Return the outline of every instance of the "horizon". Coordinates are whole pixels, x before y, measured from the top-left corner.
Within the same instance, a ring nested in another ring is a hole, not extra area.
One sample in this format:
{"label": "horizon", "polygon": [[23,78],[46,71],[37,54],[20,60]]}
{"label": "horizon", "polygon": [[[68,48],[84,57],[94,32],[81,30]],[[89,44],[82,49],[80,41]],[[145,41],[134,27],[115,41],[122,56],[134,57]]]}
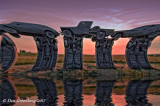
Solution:
{"label": "horizon", "polygon": [[[27,51],[25,53],[33,53],[33,54],[37,54],[37,52],[30,52],[30,51]],[[83,55],[95,56],[95,54],[83,54]],[[115,55],[125,55],[125,54],[112,54],[112,57],[113,55],[115,56]],[[160,53],[159,54],[148,54],[148,55],[160,55]],[[65,55],[65,54],[58,54],[58,55]],[[20,51],[16,53],[22,53]],[[23,52],[22,52],[23,53]]]}

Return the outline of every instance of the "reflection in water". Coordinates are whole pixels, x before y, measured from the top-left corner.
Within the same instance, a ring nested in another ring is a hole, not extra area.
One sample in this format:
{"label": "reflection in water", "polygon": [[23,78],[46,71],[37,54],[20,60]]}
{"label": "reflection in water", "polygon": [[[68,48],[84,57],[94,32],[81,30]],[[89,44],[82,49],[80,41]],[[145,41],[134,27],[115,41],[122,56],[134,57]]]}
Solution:
{"label": "reflection in water", "polygon": [[127,87],[126,92],[126,99],[125,97],[127,104],[127,106],[152,106],[152,104],[148,103],[148,100],[146,94],[147,96],[147,90],[149,87],[149,85],[153,82],[150,80],[139,81],[137,80],[133,80],[131,81],[130,81]]}
{"label": "reflection in water", "polygon": [[82,102],[83,98],[82,100],[82,80],[65,80],[64,82],[65,96],[65,101],[67,102],[64,102],[64,106],[82,106],[83,103]]}
{"label": "reflection in water", "polygon": [[[56,105],[63,106],[61,105],[68,106],[83,106],[81,105],[90,106],[122,106],[152,106],[151,102],[153,105],[158,106],[160,96],[158,95],[153,95],[152,93],[158,92],[159,94],[159,88],[155,85],[159,85],[160,80],[155,81],[153,86],[150,89],[148,93],[150,93],[149,98],[150,103],[148,103],[147,92],[147,91],[149,87],[152,82],[152,80],[133,80],[128,83],[126,91],[126,95],[124,95],[124,89],[126,86],[126,81],[122,80],[115,80],[117,79],[109,80],[105,79],[101,80],[83,79],[84,81],[84,87],[82,87],[82,80],[77,79],[57,80],[56,79],[56,83],[52,80],[42,79],[36,78],[32,78],[32,81],[26,79],[24,80],[20,78],[20,79],[10,77],[10,79],[4,78],[1,80],[0,87],[0,106],[14,106],[12,105],[19,106],[23,105],[21,106],[35,105],[34,103],[26,102],[17,102],[17,100],[21,97],[26,98],[23,100],[36,100],[35,96],[36,94],[35,87],[30,85],[33,84],[36,86],[37,92],[37,99],[42,101],[36,103],[37,106],[58,106]],[[64,96],[60,93],[63,92],[63,84],[61,83],[64,83],[64,92],[65,90]],[[112,91],[114,87],[114,93],[112,97]],[[16,94],[20,96],[16,98]],[[95,81],[97,81],[96,86],[95,85]],[[114,86],[113,88],[114,84],[117,86],[115,88]],[[83,91],[83,95],[82,92],[82,88],[84,88]],[[58,85],[57,89],[56,90],[56,85]],[[14,90],[15,86],[17,91]],[[6,100],[5,102],[2,100]],[[13,84],[9,83],[12,82]],[[83,100],[84,97],[84,102]],[[11,101],[6,101],[9,100]]]}
{"label": "reflection in water", "polygon": [[97,86],[96,91],[96,103],[94,103],[98,106],[113,106],[115,105],[111,103],[112,101],[111,95],[112,93],[112,89],[114,85],[115,80],[114,82],[113,80],[111,81],[98,81],[97,84],[96,88]]}
{"label": "reflection in water", "polygon": [[57,92],[55,82],[54,84],[53,80],[40,79],[36,78],[32,78],[32,80],[34,84],[36,87],[38,95],[38,100],[42,100],[41,102],[37,102],[36,105],[39,106],[56,106],[57,104],[57,98],[58,100],[57,96]]}
{"label": "reflection in water", "polygon": [[1,81],[0,88],[0,105],[5,106],[12,106],[16,103],[14,101],[16,100],[16,96],[14,95],[16,95],[15,91],[13,87],[7,78],[3,78]]}

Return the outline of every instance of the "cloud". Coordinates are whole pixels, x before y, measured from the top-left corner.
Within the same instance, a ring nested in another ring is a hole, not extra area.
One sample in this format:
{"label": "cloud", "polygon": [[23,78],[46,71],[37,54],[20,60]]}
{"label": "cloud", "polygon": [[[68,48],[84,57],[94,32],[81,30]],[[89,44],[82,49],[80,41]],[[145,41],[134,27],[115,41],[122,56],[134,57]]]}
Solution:
{"label": "cloud", "polygon": [[6,23],[5,22],[6,20],[2,17],[0,17],[0,24]]}
{"label": "cloud", "polygon": [[119,9],[110,9],[111,12],[118,13],[123,11]]}
{"label": "cloud", "polygon": [[5,19],[1,19],[0,17],[0,23],[2,23],[6,20]]}
{"label": "cloud", "polygon": [[87,11],[105,11],[107,9],[105,8],[90,8],[92,9],[87,9]]}
{"label": "cloud", "polygon": [[115,16],[118,16],[116,17],[128,14],[128,11],[122,11],[115,14]]}
{"label": "cloud", "polygon": [[114,23],[121,23],[122,21],[122,19],[116,17],[110,16],[106,16],[106,19],[104,20],[109,20],[113,22]]}
{"label": "cloud", "polygon": [[158,21],[160,24],[160,20],[153,20],[151,21],[140,22],[136,24],[138,25],[147,24],[157,23]]}

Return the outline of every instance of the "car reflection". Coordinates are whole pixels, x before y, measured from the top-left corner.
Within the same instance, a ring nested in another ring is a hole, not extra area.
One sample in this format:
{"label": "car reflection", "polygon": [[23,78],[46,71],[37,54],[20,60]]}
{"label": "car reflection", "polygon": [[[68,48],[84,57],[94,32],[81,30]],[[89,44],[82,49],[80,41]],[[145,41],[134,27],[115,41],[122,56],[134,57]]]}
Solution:
{"label": "car reflection", "polygon": [[65,99],[64,106],[82,106],[83,102],[81,101],[83,100],[82,97],[82,80],[80,80],[68,79],[64,81],[64,88],[65,92],[64,96],[65,94]]}
{"label": "car reflection", "polygon": [[125,97],[127,104],[126,106],[152,106],[152,104],[147,102],[149,101],[148,100],[146,94],[147,96],[147,91],[149,87],[152,82],[152,80],[132,80],[128,83],[126,91],[126,97]]}
{"label": "car reflection", "polygon": [[55,82],[53,82],[53,80],[42,79],[36,78],[32,78],[32,80],[37,90],[38,96],[37,94],[38,98],[38,101],[40,102],[36,102],[36,105],[39,106],[56,106],[57,104],[57,98],[58,100],[56,86]]}
{"label": "car reflection", "polygon": [[111,97],[112,91],[115,81],[113,80],[109,80],[107,81],[97,81],[96,90],[96,95],[95,93],[96,98],[96,102],[95,105],[98,106],[114,106],[113,102],[112,104],[111,101],[112,103],[112,98]]}
{"label": "car reflection", "polygon": [[10,82],[8,78],[2,78],[2,79],[0,83],[0,105],[3,106],[13,106],[15,104],[16,98],[16,94],[15,90],[13,86]]}

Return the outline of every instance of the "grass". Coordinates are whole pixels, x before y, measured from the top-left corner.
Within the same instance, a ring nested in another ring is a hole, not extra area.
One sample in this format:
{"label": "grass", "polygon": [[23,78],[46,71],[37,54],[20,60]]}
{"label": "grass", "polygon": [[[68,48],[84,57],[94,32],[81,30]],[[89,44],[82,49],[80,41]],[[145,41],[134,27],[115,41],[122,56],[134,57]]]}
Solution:
{"label": "grass", "polygon": [[[15,65],[25,65],[34,64],[36,60],[37,56],[37,54],[35,53],[18,53],[18,57]],[[83,62],[86,63],[95,63],[96,61],[95,60],[95,56],[93,55],[84,55],[83,58]],[[57,63],[63,63],[64,61],[64,55],[63,54],[59,54],[57,59]]]}
{"label": "grass", "polygon": [[18,53],[18,57],[16,62],[15,65],[25,65],[34,64],[36,60],[37,56],[37,53]]}
{"label": "grass", "polygon": [[[37,54],[35,53],[18,53],[18,57],[15,65],[25,65],[34,64],[36,60],[37,56]],[[113,61],[114,63],[118,63],[125,64],[126,62],[125,55],[113,55]],[[83,55],[83,63],[96,63],[95,58],[95,56],[93,55]],[[152,63],[156,64],[160,63],[160,55],[149,55],[148,58],[151,64]],[[57,63],[63,63],[64,61],[64,56],[63,54],[59,54],[57,59]]]}
{"label": "grass", "polygon": [[82,77],[82,76],[86,78],[89,77],[95,77],[98,79],[103,79],[101,78],[108,79],[116,79],[120,76],[125,76],[123,75],[129,76],[133,76],[130,78],[144,77],[149,76],[153,78],[159,78],[160,74],[160,55],[149,55],[148,57],[151,64],[156,70],[133,70],[129,68],[128,67],[126,63],[125,56],[123,55],[113,55],[113,59],[116,69],[97,69],[96,67],[95,56],[93,55],[83,55],[83,70],[76,70],[78,71],[73,70],[67,71],[69,70],[64,70],[63,67],[64,55],[59,53],[57,63],[54,71],[44,71],[35,73],[30,71],[28,71],[32,69],[34,62],[35,64],[37,54],[35,53],[19,53],[18,55],[18,59],[15,66],[12,69],[9,74],[16,76],[19,75],[23,76],[28,75],[35,76],[40,75],[50,77],[56,77],[58,76],[60,78],[69,78],[72,76],[76,78],[78,77]]}

